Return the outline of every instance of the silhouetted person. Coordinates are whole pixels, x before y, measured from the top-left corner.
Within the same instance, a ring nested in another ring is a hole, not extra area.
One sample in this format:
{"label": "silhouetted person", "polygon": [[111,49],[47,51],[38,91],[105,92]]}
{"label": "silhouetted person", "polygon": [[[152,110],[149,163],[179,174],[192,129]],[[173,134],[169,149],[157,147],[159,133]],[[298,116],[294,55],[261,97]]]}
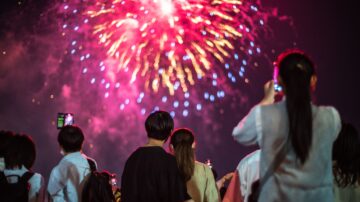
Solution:
{"label": "silhouetted person", "polygon": [[[28,185],[28,193],[27,200],[31,202],[41,202],[45,200],[45,190],[44,179],[39,173],[35,173],[31,171],[31,169],[35,161],[36,157],[36,151],[35,144],[31,137],[25,134],[18,134],[11,137],[8,143],[7,148],[5,154],[5,161],[6,169],[3,171],[8,183],[12,184],[17,183],[23,179],[27,181]],[[15,195],[19,195],[24,192],[19,189]],[[21,196],[9,196],[10,192],[7,197],[16,198]],[[0,195],[0,201],[8,201],[1,198]],[[20,198],[15,200],[21,200]]]}
{"label": "silhouetted person", "polygon": [[170,135],[174,127],[174,123],[172,118],[169,113],[162,111],[157,111],[150,114],[145,121],[145,126],[148,138],[148,143],[134,151],[126,162],[122,176],[121,187],[121,202],[181,202],[190,199],[186,190],[186,186],[177,166],[175,157],[168,153],[163,149],[163,145]]}
{"label": "silhouetted person", "polygon": [[[90,173],[90,167],[87,159],[90,158],[82,153],[82,147],[84,139],[84,135],[82,131],[78,126],[73,126],[70,125],[62,127],[58,135],[58,142],[60,147],[61,153],[64,157],[60,161],[53,169],[50,176],[47,190],[49,195],[49,200],[55,201],[59,201],[76,202],[81,201],[81,197],[84,184],[88,177]],[[95,168],[96,166],[95,162],[92,158],[91,160],[95,163]]]}
{"label": "silhouetted person", "polygon": [[5,161],[4,157],[5,155],[6,149],[9,143],[9,140],[14,136],[13,132],[9,131],[5,131],[3,130],[1,131],[0,132],[0,171],[3,171],[5,168]]}

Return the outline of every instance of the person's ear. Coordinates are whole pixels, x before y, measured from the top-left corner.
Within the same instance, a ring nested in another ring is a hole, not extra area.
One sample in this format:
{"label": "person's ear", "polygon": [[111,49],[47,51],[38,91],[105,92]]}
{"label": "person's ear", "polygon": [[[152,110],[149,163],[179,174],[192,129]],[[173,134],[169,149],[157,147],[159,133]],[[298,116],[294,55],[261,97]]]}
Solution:
{"label": "person's ear", "polygon": [[60,153],[63,157],[66,153],[61,145],[60,146]]}
{"label": "person's ear", "polygon": [[169,149],[171,153],[174,153],[174,146],[171,144],[169,144]]}
{"label": "person's ear", "polygon": [[317,81],[317,77],[318,76],[314,75],[311,77],[310,84],[311,90],[314,91],[316,90]]}
{"label": "person's ear", "polygon": [[193,148],[191,149],[195,149],[196,147],[196,142],[195,141],[193,142],[191,147]]}

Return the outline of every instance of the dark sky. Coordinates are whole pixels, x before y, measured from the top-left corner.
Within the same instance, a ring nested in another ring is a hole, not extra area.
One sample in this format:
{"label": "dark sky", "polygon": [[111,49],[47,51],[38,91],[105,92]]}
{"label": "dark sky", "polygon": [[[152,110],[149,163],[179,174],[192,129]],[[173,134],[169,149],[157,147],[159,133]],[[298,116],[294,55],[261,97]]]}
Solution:
{"label": "dark sky", "polygon": [[[39,68],[32,68],[35,63],[39,66],[47,64],[44,60],[52,62],[61,54],[61,50],[56,50],[53,54],[46,51],[53,45],[46,42],[49,36],[54,33],[54,27],[50,26],[57,23],[43,17],[53,1],[45,0],[20,1],[2,0],[0,6],[0,128],[26,132],[32,134],[37,144],[38,156],[34,169],[43,173],[46,178],[49,174],[50,170],[60,158],[56,142],[56,130],[49,129],[53,126],[45,121],[58,111],[59,102],[48,103],[45,107],[41,105],[44,101],[39,94],[44,92],[44,85],[49,79],[62,83],[65,77],[60,78],[51,72],[44,72]],[[344,121],[352,123],[359,128],[360,124],[359,107],[360,100],[359,69],[359,35],[356,29],[360,24],[354,2],[315,0],[268,0],[264,5],[277,7],[280,15],[291,17],[293,23],[292,28],[281,23],[273,22],[271,26],[274,33],[272,39],[265,43],[269,50],[274,49],[276,53],[286,48],[295,46],[306,51],[313,59],[318,67],[318,86],[315,96],[316,103],[326,105],[333,105],[338,109]],[[200,149],[204,150],[197,151],[199,160],[203,161],[207,158],[211,158],[220,175],[233,170],[241,158],[255,147],[244,147],[234,142],[230,136],[232,128],[250,107],[258,102],[262,95],[262,86],[265,81],[272,78],[270,74],[259,75],[252,87],[247,89],[250,101],[237,114],[225,109],[224,116],[213,118],[213,122],[222,123],[221,139],[213,146],[207,141],[199,138]],[[116,158],[120,158],[121,163],[127,156],[103,157],[104,154],[111,153],[113,148],[117,146],[116,141],[111,140],[95,139],[96,144],[107,144],[106,148],[102,148],[98,153],[94,154],[104,167],[120,174],[122,167]],[[23,60],[13,61],[12,57],[17,58],[12,52],[24,54]],[[191,126],[196,127],[196,122],[183,122]],[[24,104],[29,103],[35,98],[33,104]],[[45,91],[49,96],[53,93]],[[17,72],[26,72],[21,74]]]}

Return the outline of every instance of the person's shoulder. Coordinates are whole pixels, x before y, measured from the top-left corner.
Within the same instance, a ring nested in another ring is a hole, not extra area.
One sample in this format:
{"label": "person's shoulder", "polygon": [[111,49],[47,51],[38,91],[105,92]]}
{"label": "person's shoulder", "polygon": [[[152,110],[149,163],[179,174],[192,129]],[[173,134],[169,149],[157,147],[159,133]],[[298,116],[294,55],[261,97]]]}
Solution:
{"label": "person's shoulder", "polygon": [[[160,158],[170,159],[174,159],[175,157],[167,152],[166,153],[165,149],[159,146],[154,146],[150,147],[141,147],[141,150],[145,153],[149,154],[150,155],[155,155],[159,157]],[[140,151],[140,148],[139,149]]]}
{"label": "person's shoulder", "polygon": [[195,166],[198,167],[209,167],[210,168],[207,164],[197,161],[195,161]]}
{"label": "person's shoulder", "polygon": [[313,105],[313,108],[317,109],[317,112],[321,117],[326,118],[326,117],[330,118],[331,117],[336,119],[336,121],[340,121],[340,116],[338,111],[335,107],[331,106],[317,106]]}
{"label": "person's shoulder", "polygon": [[210,165],[209,167],[207,164],[197,161],[195,161],[195,169],[199,169],[200,168],[202,170],[207,171],[211,171]]}
{"label": "person's shoulder", "polygon": [[61,171],[65,169],[65,168],[64,164],[59,163],[62,161],[60,161],[57,165],[53,167],[50,173],[49,180],[52,180],[56,178],[59,178]]}
{"label": "person's shoulder", "polygon": [[161,147],[140,147],[137,149],[128,157],[127,162],[128,163],[129,162],[138,161],[138,159],[146,159],[150,158],[153,159],[153,162],[160,162],[158,163],[167,162],[175,162],[176,164],[176,160],[174,156],[168,153]]}
{"label": "person's shoulder", "polygon": [[125,168],[124,169],[128,166],[127,165],[131,164],[137,160],[135,159],[141,158],[142,154],[143,155],[141,150],[139,149],[141,148],[138,148],[130,154],[126,160],[125,164]]}
{"label": "person's shoulder", "polygon": [[82,154],[83,158],[88,161],[89,160],[95,163],[96,164],[97,164],[96,160],[94,158],[90,157],[85,154]]}
{"label": "person's shoulder", "polygon": [[62,157],[58,163],[54,168],[56,167],[60,167],[69,163],[70,163],[70,159],[66,156],[68,155],[66,155]]}
{"label": "person's shoulder", "polygon": [[250,153],[244,157],[244,160],[248,160],[252,161],[253,160],[258,160],[260,157],[261,150],[259,149],[256,150]]}
{"label": "person's shoulder", "polygon": [[317,120],[320,120],[320,124],[321,123],[328,126],[329,129],[333,129],[334,131],[334,137],[336,138],[339,133],[341,129],[341,118],[339,113],[335,107],[329,106],[320,106],[316,107],[318,108],[317,112],[315,112],[314,117],[316,117]]}
{"label": "person's shoulder", "polygon": [[210,178],[214,178],[214,174],[212,170],[209,165],[196,161],[195,162],[195,169],[194,176],[200,177],[208,179]]}
{"label": "person's shoulder", "polygon": [[29,179],[29,183],[33,186],[31,187],[36,187],[36,189],[40,189],[40,187],[44,186],[44,180],[43,176],[39,173],[34,173],[32,177]]}
{"label": "person's shoulder", "polygon": [[42,175],[39,173],[37,173],[35,172],[32,177],[33,178],[40,181],[40,180],[44,179]]}
{"label": "person's shoulder", "polygon": [[84,160],[82,160],[81,165],[84,167],[89,167],[87,168],[91,169],[91,166],[94,165],[95,165],[95,169],[98,169],[98,167],[97,163],[95,159],[90,157],[83,153],[82,154],[82,158],[83,156]]}
{"label": "person's shoulder", "polygon": [[65,172],[70,168],[68,167],[72,167],[76,166],[77,162],[77,159],[74,159],[71,154],[70,156],[69,154],[63,157],[62,158],[55,167],[54,166],[51,172],[50,177],[54,175],[59,176],[57,175],[62,175],[59,173],[63,173]]}
{"label": "person's shoulder", "polygon": [[164,151],[162,155],[164,158],[166,160],[173,163],[175,162],[176,164],[176,160],[175,156],[165,151]]}
{"label": "person's shoulder", "polygon": [[177,164],[176,157],[173,155],[169,153],[164,150],[162,151],[164,152],[159,153],[159,156],[157,160],[158,160],[158,163],[170,168],[171,169],[175,168],[173,167],[178,167]]}
{"label": "person's shoulder", "polygon": [[163,153],[162,148],[154,147],[149,147],[143,146],[145,147],[138,147],[135,151],[131,153],[128,159],[139,158],[143,158],[147,156],[162,156]]}
{"label": "person's shoulder", "polygon": [[272,113],[270,114],[278,113],[284,111],[285,108],[286,110],[286,105],[285,100],[284,100],[270,104],[262,105],[256,105],[258,106],[254,107],[254,110],[258,110],[262,112],[263,113]]}
{"label": "person's shoulder", "polygon": [[250,164],[254,163],[258,164],[260,160],[260,156],[261,150],[259,149],[257,150],[256,150],[246,155],[239,163],[237,167],[237,170],[241,170],[246,168]]}
{"label": "person's shoulder", "polygon": [[338,112],[335,107],[327,105],[318,105],[320,106],[316,105],[313,105],[313,107],[318,109],[319,112],[326,113],[338,113]]}

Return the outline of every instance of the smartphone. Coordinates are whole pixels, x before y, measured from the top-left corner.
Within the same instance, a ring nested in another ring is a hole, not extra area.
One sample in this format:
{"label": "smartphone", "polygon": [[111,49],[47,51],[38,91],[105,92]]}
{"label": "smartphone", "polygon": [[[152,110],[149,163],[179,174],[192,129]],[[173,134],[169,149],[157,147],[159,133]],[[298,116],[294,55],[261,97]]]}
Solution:
{"label": "smartphone", "polygon": [[273,63],[274,67],[274,71],[273,75],[274,87],[275,92],[279,92],[282,91],[282,87],[278,84],[278,80],[277,80],[279,72],[277,71],[279,71],[277,67],[275,62]]}
{"label": "smartphone", "polygon": [[71,113],[58,113],[57,118],[57,129],[61,129],[63,127],[67,125],[73,125],[74,123],[74,115]]}
{"label": "smartphone", "polygon": [[274,79],[274,88],[275,92],[281,92],[282,91],[282,87],[276,82],[278,81]]}

